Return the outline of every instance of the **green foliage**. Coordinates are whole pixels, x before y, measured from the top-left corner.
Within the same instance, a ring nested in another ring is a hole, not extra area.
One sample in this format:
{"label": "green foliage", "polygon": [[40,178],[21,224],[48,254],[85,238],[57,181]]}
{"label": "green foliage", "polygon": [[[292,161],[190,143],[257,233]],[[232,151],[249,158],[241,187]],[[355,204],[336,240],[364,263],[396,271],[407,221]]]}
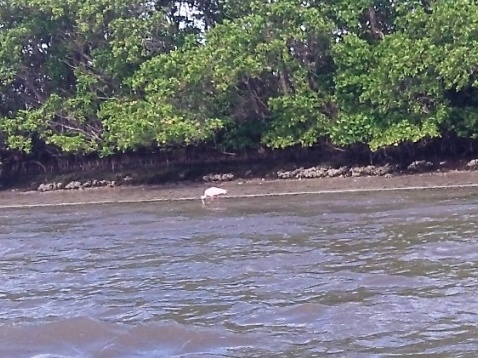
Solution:
{"label": "green foliage", "polygon": [[[443,131],[457,130],[458,126],[452,124],[450,114],[456,112],[446,96],[448,90],[459,91],[474,85],[473,64],[478,63],[472,56],[465,56],[476,44],[474,38],[475,23],[478,19],[477,8],[466,1],[452,4],[444,1],[434,1],[431,11],[413,3],[401,4],[400,10],[408,7],[396,21],[396,30],[377,43],[371,44],[354,34],[345,35],[343,40],[334,47],[335,60],[338,70],[336,74],[337,101],[342,110],[333,126],[332,137],[339,144],[350,144],[358,141],[367,143],[372,150],[405,142],[416,142],[426,138],[439,137]],[[461,19],[455,23],[448,20],[456,17]],[[454,37],[461,33],[459,41]],[[469,120],[465,126],[473,124]],[[410,12],[410,6],[415,8]]]}
{"label": "green foliage", "polygon": [[269,130],[265,132],[263,139],[265,144],[275,148],[284,148],[296,145],[307,146],[312,146],[325,137],[328,122],[326,116],[322,113],[319,105],[320,101],[315,93],[309,91],[305,93],[272,98],[269,102],[274,121],[271,122]]}
{"label": "green foliage", "polygon": [[211,118],[201,122],[185,118],[170,105],[154,105],[147,101],[108,101],[100,111],[100,117],[103,121],[105,128],[105,135],[106,147],[102,151],[107,152],[111,147],[115,150],[124,151],[143,146],[160,145],[171,145],[192,144],[208,137],[218,129],[222,128],[222,122],[217,119]]}
{"label": "green foliage", "polygon": [[152,5],[141,2],[102,0],[64,1],[46,0],[12,0],[0,13],[0,23],[2,27],[0,34],[0,90],[2,94],[0,108],[0,130],[4,129],[5,147],[25,150],[30,149],[29,140],[34,136],[65,152],[91,152],[104,148],[103,127],[98,112],[103,102],[117,96],[130,94],[125,82],[146,59],[174,47],[174,43],[165,41],[173,30],[163,12],[153,10]]}
{"label": "green foliage", "polygon": [[342,112],[338,119],[329,127],[329,135],[332,142],[340,146],[344,146],[356,143],[369,143],[374,135],[374,118],[372,114],[367,115],[366,113],[352,113]]}
{"label": "green foliage", "polygon": [[249,121],[244,123],[240,123],[234,120],[226,121],[218,136],[219,138],[219,145],[223,148],[229,150],[240,150],[250,148],[260,148],[260,140],[264,132],[267,128],[265,121],[259,119],[257,120]]}
{"label": "green foliage", "polygon": [[[478,133],[478,6],[471,0],[446,1],[322,0],[233,1],[217,0],[148,2],[119,0],[11,0],[0,6],[0,149],[34,151],[33,137],[63,152],[110,154],[142,147],[191,145],[207,142],[226,148],[311,146],[324,141],[340,146],[362,143],[374,150],[407,142],[415,142],[453,132],[459,136],[476,138]],[[186,4],[193,7],[190,12],[183,11]]]}

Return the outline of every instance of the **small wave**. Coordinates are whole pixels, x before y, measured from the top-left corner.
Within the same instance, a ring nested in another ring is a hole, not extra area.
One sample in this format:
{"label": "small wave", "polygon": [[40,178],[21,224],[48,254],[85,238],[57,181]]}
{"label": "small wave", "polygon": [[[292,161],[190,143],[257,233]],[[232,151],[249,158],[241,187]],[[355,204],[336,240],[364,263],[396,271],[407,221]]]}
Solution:
{"label": "small wave", "polygon": [[133,326],[100,321],[87,317],[76,317],[74,318],[40,324],[1,326],[0,331],[0,356],[7,357],[53,358],[120,357],[134,356],[139,357],[149,357],[153,356],[170,357],[192,354],[209,354],[250,347],[260,346],[258,340],[246,335],[232,333],[224,328],[212,328],[183,325],[173,322],[169,322],[142,324]]}

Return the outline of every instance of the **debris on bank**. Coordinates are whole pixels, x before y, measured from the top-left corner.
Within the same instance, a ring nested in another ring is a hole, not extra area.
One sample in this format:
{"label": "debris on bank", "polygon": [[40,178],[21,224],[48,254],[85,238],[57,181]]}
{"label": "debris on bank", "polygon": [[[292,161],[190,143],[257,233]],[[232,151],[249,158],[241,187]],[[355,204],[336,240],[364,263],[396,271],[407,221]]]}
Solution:
{"label": "debris on bank", "polygon": [[[339,178],[342,177],[358,177],[373,176],[390,177],[403,174],[415,174],[436,171],[445,171],[449,170],[449,163],[445,161],[434,163],[430,161],[422,160],[417,160],[406,166],[401,166],[398,164],[394,164],[358,166],[343,166],[335,167],[328,165],[319,165],[306,168],[302,167],[291,170],[279,170],[275,172],[271,172],[267,177],[273,179],[280,179],[284,180],[291,179]],[[38,186],[36,190],[42,192],[46,192],[58,190],[81,190],[89,188],[110,187],[132,184],[137,184],[139,178],[134,179],[128,175],[116,180],[99,180],[95,179],[82,181],[74,180],[63,182],[57,182],[43,183]],[[230,172],[226,173],[210,173],[204,176],[200,176],[195,180],[201,180],[206,183],[215,183],[232,181],[237,179],[254,177],[254,170],[247,170],[245,175]],[[478,170],[478,159],[472,159],[465,165],[460,166],[462,170]]]}

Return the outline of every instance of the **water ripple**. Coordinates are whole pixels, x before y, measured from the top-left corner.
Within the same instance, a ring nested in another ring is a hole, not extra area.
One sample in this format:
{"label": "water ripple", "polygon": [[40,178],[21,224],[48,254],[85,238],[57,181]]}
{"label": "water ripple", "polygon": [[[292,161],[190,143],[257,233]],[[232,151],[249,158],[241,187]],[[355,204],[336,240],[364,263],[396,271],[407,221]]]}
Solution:
{"label": "water ripple", "polygon": [[223,202],[205,209],[196,203],[178,203],[111,205],[96,205],[80,207],[16,209],[0,213],[0,276],[3,280],[0,292],[0,355],[11,357],[186,357],[193,356],[244,357],[280,356],[297,357],[327,355],[334,357],[365,357],[420,354],[450,356],[472,355],[477,349],[478,305],[476,301],[478,277],[477,203],[463,195],[454,196],[444,191],[441,195],[437,193],[391,193],[256,199]]}

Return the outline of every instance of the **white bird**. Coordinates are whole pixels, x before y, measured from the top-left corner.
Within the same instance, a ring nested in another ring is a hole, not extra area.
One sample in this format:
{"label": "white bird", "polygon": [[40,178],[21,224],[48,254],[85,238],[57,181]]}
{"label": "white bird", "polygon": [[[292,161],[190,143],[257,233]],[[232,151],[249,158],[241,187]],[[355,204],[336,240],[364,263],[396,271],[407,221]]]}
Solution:
{"label": "white bird", "polygon": [[204,191],[204,193],[201,197],[202,202],[204,205],[205,199],[210,198],[212,199],[210,200],[214,200],[214,198],[220,195],[222,195],[227,194],[227,190],[221,188],[215,187],[210,187]]}

